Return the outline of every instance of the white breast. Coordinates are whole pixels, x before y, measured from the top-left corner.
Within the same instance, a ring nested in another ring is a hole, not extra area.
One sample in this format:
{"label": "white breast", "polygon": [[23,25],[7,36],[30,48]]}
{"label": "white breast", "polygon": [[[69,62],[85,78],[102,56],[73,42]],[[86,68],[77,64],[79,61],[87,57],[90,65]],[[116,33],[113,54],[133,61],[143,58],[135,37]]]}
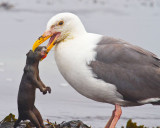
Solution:
{"label": "white breast", "polygon": [[103,36],[89,33],[85,35],[78,38],[74,38],[73,40],[62,42],[56,47],[55,48],[55,56],[56,62],[60,71],[63,76],[73,88],[83,95],[91,99],[102,102],[106,102],[114,104],[115,103],[123,104],[122,96],[116,91],[116,87],[113,85],[97,79],[95,78],[93,73],[89,66],[87,64],[91,61],[95,59],[96,53],[94,50],[96,46],[97,42],[101,40],[102,37]]}

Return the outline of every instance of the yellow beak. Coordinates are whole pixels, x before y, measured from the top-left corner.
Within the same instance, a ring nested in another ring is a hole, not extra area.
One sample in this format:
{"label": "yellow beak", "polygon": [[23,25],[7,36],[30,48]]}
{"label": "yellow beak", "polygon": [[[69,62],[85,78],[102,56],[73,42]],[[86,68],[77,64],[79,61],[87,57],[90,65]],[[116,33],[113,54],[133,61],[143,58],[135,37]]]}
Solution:
{"label": "yellow beak", "polygon": [[52,35],[44,37],[43,35],[41,36],[35,41],[33,45],[32,50],[35,51],[35,50],[38,46],[44,42],[49,38],[52,36]]}
{"label": "yellow beak", "polygon": [[51,44],[48,46],[47,44],[47,53],[49,53],[49,52],[53,47],[57,38],[55,37]]}
{"label": "yellow beak", "polygon": [[52,49],[55,44],[55,42],[59,36],[61,34],[59,33],[50,34],[52,33],[48,34],[45,34],[48,32],[45,32],[44,34],[37,39],[33,45],[32,49],[34,52],[36,48],[41,44],[47,40],[47,39],[52,38],[52,42],[51,42],[46,46],[47,48],[47,52],[48,52]]}

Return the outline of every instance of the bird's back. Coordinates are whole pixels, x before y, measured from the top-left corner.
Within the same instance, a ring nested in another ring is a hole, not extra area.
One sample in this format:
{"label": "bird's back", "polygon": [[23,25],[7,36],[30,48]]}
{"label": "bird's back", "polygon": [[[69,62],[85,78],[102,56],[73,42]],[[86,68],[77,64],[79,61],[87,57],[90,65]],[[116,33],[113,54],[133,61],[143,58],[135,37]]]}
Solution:
{"label": "bird's back", "polygon": [[108,37],[104,37],[98,44],[96,50],[97,53],[96,60],[91,62],[90,66],[92,67],[93,71],[96,75],[97,79],[101,79],[108,83],[114,84],[116,87],[118,92],[123,96],[124,100],[126,100],[134,102],[138,102],[140,103],[147,99],[154,98],[159,98],[160,101],[160,60],[157,56],[150,52],[141,48],[120,40]]}

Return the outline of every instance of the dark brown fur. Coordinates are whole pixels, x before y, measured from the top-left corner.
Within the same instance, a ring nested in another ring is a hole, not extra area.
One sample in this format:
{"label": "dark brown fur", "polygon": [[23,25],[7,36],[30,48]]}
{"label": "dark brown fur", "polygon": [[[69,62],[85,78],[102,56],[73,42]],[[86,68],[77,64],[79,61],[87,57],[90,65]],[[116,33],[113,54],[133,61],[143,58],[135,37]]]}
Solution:
{"label": "dark brown fur", "polygon": [[41,59],[46,53],[46,48],[44,47],[38,47],[34,53],[31,49],[27,54],[27,58],[26,63],[24,70],[24,74],[23,74],[19,89],[18,98],[18,107],[19,117],[14,126],[14,128],[18,125],[21,120],[25,120],[29,119],[37,128],[44,128],[43,120],[40,113],[36,107],[34,106],[35,98],[35,94],[36,88],[39,88],[42,93],[45,94],[48,92],[51,93],[51,91],[50,87],[46,87],[39,77],[39,70],[38,68],[39,62]]}

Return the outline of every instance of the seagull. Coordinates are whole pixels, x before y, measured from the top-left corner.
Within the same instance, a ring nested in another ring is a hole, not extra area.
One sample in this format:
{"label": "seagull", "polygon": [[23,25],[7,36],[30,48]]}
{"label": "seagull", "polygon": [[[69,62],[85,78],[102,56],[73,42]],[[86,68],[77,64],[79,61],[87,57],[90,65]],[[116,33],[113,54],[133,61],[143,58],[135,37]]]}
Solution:
{"label": "seagull", "polygon": [[160,59],[154,54],[144,49],[137,46],[131,44],[125,41],[107,36],[92,33],[88,33],[85,28],[78,16],[72,13],[64,12],[66,13],[60,13],[54,16],[48,21],[47,25],[46,30],[42,36],[35,42],[33,46],[33,50],[49,38],[49,42],[46,48],[49,48],[48,53],[54,45],[54,54],[57,66],[60,72],[67,82],[78,92],[84,96],[93,100],[100,102],[109,103],[115,106],[115,108],[110,119],[104,128],[115,128],[116,125],[122,113],[121,107],[132,106],[137,106],[147,104],[160,105]]}

